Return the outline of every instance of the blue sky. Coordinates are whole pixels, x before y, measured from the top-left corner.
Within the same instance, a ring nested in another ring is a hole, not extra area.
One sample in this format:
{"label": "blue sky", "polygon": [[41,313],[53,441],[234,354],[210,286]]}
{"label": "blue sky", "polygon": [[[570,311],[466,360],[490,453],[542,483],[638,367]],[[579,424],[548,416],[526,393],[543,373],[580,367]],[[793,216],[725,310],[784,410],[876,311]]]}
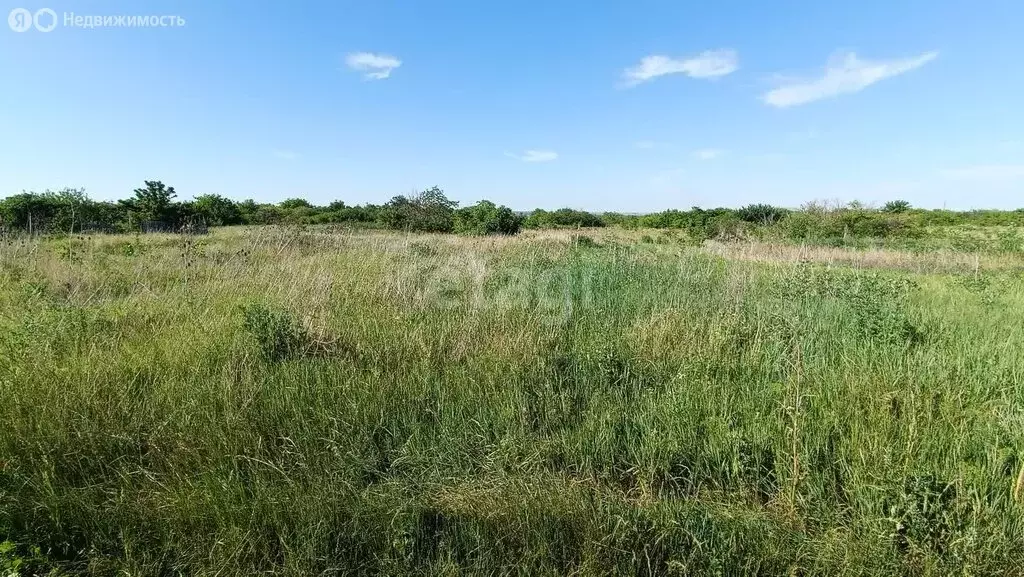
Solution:
{"label": "blue sky", "polygon": [[[0,29],[0,194],[81,186],[95,199],[125,198],[147,178],[174,185],[183,199],[206,192],[274,202],[299,195],[321,204],[338,198],[350,203],[376,202],[437,184],[463,204],[485,197],[518,209],[567,206],[596,210],[640,211],[767,202],[791,207],[814,199],[879,203],[898,197],[929,208],[1024,207],[1024,83],[1019,58],[1024,52],[1024,3],[1017,1],[708,2],[426,1],[321,2],[4,0],[2,10],[51,8],[59,21],[52,31]],[[78,16],[171,15],[183,17],[184,26],[88,28],[64,25],[65,12]]]}

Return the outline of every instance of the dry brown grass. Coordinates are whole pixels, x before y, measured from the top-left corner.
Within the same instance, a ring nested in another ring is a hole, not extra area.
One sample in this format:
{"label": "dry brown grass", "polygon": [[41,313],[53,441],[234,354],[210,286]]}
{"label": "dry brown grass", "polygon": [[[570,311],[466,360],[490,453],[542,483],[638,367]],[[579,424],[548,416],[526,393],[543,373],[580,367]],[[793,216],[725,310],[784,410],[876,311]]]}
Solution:
{"label": "dry brown grass", "polygon": [[1024,465],[1022,465],[1021,469],[1018,475],[1013,492],[1014,500],[1019,503],[1024,503]]}
{"label": "dry brown grass", "polygon": [[905,270],[920,273],[968,274],[986,270],[1024,270],[1024,259],[1015,255],[992,255],[947,251],[920,253],[882,249],[857,249],[837,247],[806,246],[770,243],[723,243],[710,241],[705,243],[703,250],[729,259],[762,262],[782,262],[787,263],[812,262],[861,268],[879,268]]}

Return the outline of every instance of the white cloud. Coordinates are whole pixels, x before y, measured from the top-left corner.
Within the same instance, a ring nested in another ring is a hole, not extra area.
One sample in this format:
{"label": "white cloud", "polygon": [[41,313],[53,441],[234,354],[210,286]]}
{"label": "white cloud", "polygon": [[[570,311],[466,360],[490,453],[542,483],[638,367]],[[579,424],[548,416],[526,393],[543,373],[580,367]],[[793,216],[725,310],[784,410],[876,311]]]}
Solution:
{"label": "white cloud", "polygon": [[363,73],[364,79],[379,80],[388,78],[393,70],[401,66],[402,62],[396,57],[384,54],[377,54],[365,52],[349,53],[345,60],[347,66],[352,69]]}
{"label": "white cloud", "polygon": [[723,155],[725,151],[718,149],[702,149],[694,151],[693,154],[694,158],[701,160],[712,160],[717,158]]}
{"label": "white cloud", "polygon": [[971,166],[944,170],[939,173],[946,179],[957,180],[990,181],[1011,181],[1020,179],[1024,179],[1024,165],[977,165]]}
{"label": "white cloud", "polygon": [[506,156],[526,162],[548,162],[556,160],[559,156],[556,152],[548,150],[526,150],[523,154],[505,153]]}
{"label": "white cloud", "polygon": [[763,95],[762,99],[766,104],[780,108],[804,104],[822,99],[859,91],[884,79],[896,76],[916,69],[933,60],[938,56],[938,52],[932,51],[914,57],[874,61],[862,60],[853,52],[844,52],[833,55],[827,64],[823,76],[809,79],[791,79]]}
{"label": "white cloud", "polygon": [[297,158],[301,155],[293,151],[287,150],[274,150],[273,155],[278,158],[288,160],[292,160]]}
{"label": "white cloud", "polygon": [[623,82],[625,86],[630,87],[665,75],[682,73],[693,78],[712,78],[726,75],[738,70],[738,54],[733,50],[715,50],[704,52],[692,58],[684,59],[676,59],[663,55],[652,55],[642,58],[639,64],[623,71]]}

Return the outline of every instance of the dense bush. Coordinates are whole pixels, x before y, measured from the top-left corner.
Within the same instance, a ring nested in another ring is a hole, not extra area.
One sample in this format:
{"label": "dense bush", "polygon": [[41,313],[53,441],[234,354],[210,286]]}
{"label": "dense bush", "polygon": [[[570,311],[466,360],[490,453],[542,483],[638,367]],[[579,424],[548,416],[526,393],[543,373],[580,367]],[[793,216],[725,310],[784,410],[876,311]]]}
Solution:
{"label": "dense bush", "polygon": [[907,212],[911,208],[911,204],[909,202],[902,200],[895,200],[886,203],[881,210],[884,212],[897,214]]}
{"label": "dense bush", "polygon": [[856,207],[847,207],[831,208],[812,204],[804,206],[802,210],[791,213],[780,222],[780,229],[783,235],[793,240],[806,241],[822,241],[830,239],[842,239],[851,237],[886,238],[917,238],[923,234],[922,225],[908,214],[884,212]]}
{"label": "dense bush", "polygon": [[453,217],[453,232],[460,234],[477,235],[502,234],[510,235],[518,233],[521,227],[522,219],[506,206],[497,206],[492,201],[482,200],[475,205],[456,210]]}
{"label": "dense bush", "polygon": [[62,234],[92,231],[125,232],[139,229],[140,223],[147,221],[159,221],[171,230],[195,222],[213,226],[277,224],[281,223],[310,224],[343,223],[381,224],[382,207],[376,205],[346,206],[344,202],[336,201],[325,207],[314,205],[304,199],[289,199],[278,204],[258,203],[254,200],[235,201],[217,194],[203,194],[190,201],[176,201],[176,190],[159,181],[147,181],[144,187],[136,190],[132,197],[114,202],[97,201],[89,198],[82,189],[66,189],[39,193],[25,192],[0,199],[0,229]]}
{"label": "dense bush", "polygon": [[[81,189],[19,193],[0,200],[0,229],[64,234],[91,231],[125,232],[139,230],[141,222],[158,221],[171,230],[201,222],[211,226],[285,224],[341,224],[409,231],[472,234],[513,234],[521,228],[579,228],[613,226],[632,229],[651,228],[685,231],[690,239],[780,238],[794,241],[847,245],[858,239],[920,239],[928,227],[972,226],[977,227],[1024,227],[1024,211],[978,210],[963,212],[919,209],[902,200],[891,201],[876,209],[855,202],[845,205],[806,204],[796,211],[761,203],[735,209],[694,207],[689,210],[671,209],[651,214],[594,213],[567,207],[551,211],[538,208],[523,217],[506,207],[485,200],[460,210],[437,186],[409,196],[398,195],[385,204],[348,205],[339,199],[322,207],[302,198],[292,198],[276,203],[261,203],[251,199],[235,201],[216,194],[203,194],[190,201],[177,201],[175,189],[159,181],[148,181],[129,198],[113,202],[91,200]],[[1016,233],[1010,234],[1004,243],[1004,251],[1017,251]],[[977,239],[957,238],[959,245],[972,246]]]}
{"label": "dense bush", "polygon": [[553,211],[549,211],[537,208],[524,219],[523,226],[530,228],[573,227],[604,227],[605,223],[600,216],[585,211],[568,208],[563,208]]}
{"label": "dense bush", "polygon": [[199,195],[192,204],[196,214],[202,218],[207,224],[213,226],[234,225],[243,223],[242,215],[239,205],[228,199],[216,194]]}
{"label": "dense bush", "polygon": [[633,224],[637,217],[637,215],[626,214],[614,212],[605,212],[600,215],[600,219],[604,224],[606,226],[616,226],[626,228],[634,228]]}
{"label": "dense bush", "polygon": [[313,205],[306,200],[301,198],[290,198],[279,203],[279,207],[286,210],[292,210],[302,208],[313,208]]}
{"label": "dense bush", "polygon": [[64,189],[59,191],[48,191],[41,193],[28,192],[14,195],[0,201],[0,225],[19,230],[32,231],[76,232],[93,228],[104,229],[115,229],[120,220],[119,207],[111,203],[98,202],[89,199],[81,189]]}
{"label": "dense bush", "polygon": [[279,362],[295,358],[324,356],[332,352],[332,342],[312,332],[304,325],[295,319],[289,311],[259,303],[241,306],[243,328],[252,340],[261,358],[270,362]]}
{"label": "dense bush", "polygon": [[791,212],[786,209],[772,206],[767,204],[750,204],[736,211],[736,215],[743,221],[757,224],[770,225],[778,222]]}
{"label": "dense bush", "polygon": [[381,221],[389,228],[396,230],[402,230],[418,232],[451,232],[453,227],[454,213],[458,203],[447,198],[439,187],[435,186],[429,189],[408,197],[400,195],[395,197],[381,208]]}
{"label": "dense bush", "polygon": [[260,356],[269,361],[280,361],[300,354],[308,340],[305,331],[301,325],[295,321],[287,311],[273,309],[261,304],[252,304],[242,307],[243,327],[250,336],[255,344]]}
{"label": "dense bush", "polygon": [[[749,228],[748,221],[741,216],[741,212],[726,208],[702,209],[697,206],[688,211],[672,209],[660,212],[634,217],[623,222],[622,226],[629,228],[644,228],[677,229],[685,230],[690,238],[698,242],[714,238],[736,238],[744,236]],[[755,213],[751,211],[748,218],[755,218]],[[765,219],[765,215],[757,215]]]}

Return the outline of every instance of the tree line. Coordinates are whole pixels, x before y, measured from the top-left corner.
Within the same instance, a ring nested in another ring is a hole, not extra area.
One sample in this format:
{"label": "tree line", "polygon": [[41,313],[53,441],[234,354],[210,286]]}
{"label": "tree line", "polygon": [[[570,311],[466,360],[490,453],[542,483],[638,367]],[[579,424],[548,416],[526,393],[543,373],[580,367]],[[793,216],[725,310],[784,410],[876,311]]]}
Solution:
{"label": "tree line", "polygon": [[413,194],[396,196],[384,204],[349,205],[340,200],[319,206],[299,197],[276,203],[259,203],[253,200],[235,201],[217,194],[205,194],[186,201],[178,200],[175,188],[160,181],[147,181],[128,198],[115,201],[100,201],[89,198],[82,189],[19,193],[0,200],[0,229],[31,232],[76,233],[92,231],[123,232],[137,231],[147,223],[159,223],[172,230],[194,224],[213,226],[282,224],[343,224],[400,230],[480,235],[493,234],[515,234],[523,228],[581,228],[611,226],[630,228],[681,229],[696,239],[741,237],[755,229],[772,228],[789,239],[808,240],[851,235],[861,237],[911,237],[922,234],[924,227],[969,224],[981,226],[1024,226],[1024,209],[959,211],[918,209],[899,199],[877,208],[854,203],[844,205],[811,203],[794,210],[759,203],[737,208],[669,210],[648,214],[594,213],[568,208],[520,213],[486,200],[464,207],[446,197],[442,189],[436,186]]}

